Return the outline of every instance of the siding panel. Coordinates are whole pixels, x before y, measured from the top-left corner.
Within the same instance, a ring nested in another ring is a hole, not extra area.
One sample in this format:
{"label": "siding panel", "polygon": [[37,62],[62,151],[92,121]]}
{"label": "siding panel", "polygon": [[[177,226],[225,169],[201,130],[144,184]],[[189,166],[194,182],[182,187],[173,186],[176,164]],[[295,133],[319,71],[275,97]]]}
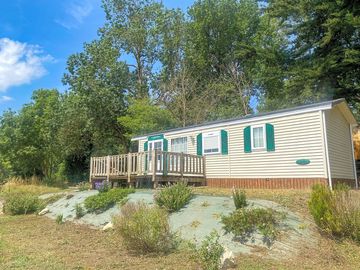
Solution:
{"label": "siding panel", "polygon": [[351,135],[350,133],[349,124],[339,109],[337,107],[325,112],[326,123],[328,142],[328,147],[330,166],[331,174],[332,178],[345,179],[355,179],[354,175],[351,143]]}

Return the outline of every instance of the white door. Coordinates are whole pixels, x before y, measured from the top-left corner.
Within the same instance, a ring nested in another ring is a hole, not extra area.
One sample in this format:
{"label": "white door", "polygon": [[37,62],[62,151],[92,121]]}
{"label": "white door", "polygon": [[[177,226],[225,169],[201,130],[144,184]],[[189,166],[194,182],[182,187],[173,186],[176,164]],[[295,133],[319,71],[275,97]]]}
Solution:
{"label": "white door", "polygon": [[[158,150],[162,151],[163,149],[163,141],[161,140],[158,140],[154,141],[149,141],[148,144],[149,153],[148,157],[149,171],[152,171],[152,155],[153,155],[152,151],[154,150]],[[160,170],[160,163],[161,155],[157,155],[157,170]]]}

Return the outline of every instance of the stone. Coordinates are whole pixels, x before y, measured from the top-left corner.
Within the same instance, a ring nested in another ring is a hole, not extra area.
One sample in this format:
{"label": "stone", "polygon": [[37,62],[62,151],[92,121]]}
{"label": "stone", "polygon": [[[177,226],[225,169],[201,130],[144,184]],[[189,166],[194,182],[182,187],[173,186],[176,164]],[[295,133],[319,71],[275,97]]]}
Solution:
{"label": "stone", "polygon": [[113,229],[113,224],[110,222],[106,224],[102,229],[102,231],[106,231],[112,229]]}
{"label": "stone", "polygon": [[44,208],[43,210],[38,213],[38,215],[42,216],[43,215],[47,214],[49,211],[49,209],[48,208]]}
{"label": "stone", "polygon": [[225,248],[224,252],[221,257],[220,266],[221,264],[221,269],[225,269],[232,268],[235,266],[235,257],[232,251]]}

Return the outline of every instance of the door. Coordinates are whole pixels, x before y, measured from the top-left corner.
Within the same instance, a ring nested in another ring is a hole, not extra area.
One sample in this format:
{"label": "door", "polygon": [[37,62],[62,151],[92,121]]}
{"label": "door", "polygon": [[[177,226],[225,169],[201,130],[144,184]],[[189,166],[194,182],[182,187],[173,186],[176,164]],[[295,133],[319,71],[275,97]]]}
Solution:
{"label": "door", "polygon": [[[159,140],[155,141],[149,141],[148,144],[149,153],[148,157],[149,171],[152,171],[152,155],[153,155],[152,151],[154,150],[158,150],[162,151],[163,149],[163,142],[162,140]],[[158,170],[162,169],[160,168],[161,162],[160,163],[161,155],[157,155],[157,170]]]}

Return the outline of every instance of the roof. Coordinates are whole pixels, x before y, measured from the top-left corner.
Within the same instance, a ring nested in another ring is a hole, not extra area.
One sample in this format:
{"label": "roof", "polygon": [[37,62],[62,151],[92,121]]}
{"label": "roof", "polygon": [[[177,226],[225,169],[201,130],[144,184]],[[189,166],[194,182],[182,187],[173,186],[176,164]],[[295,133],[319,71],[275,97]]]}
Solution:
{"label": "roof", "polygon": [[346,103],[345,98],[310,104],[284,109],[263,113],[253,114],[240,117],[222,120],[207,122],[200,124],[160,131],[133,137],[132,141],[143,139],[149,136],[165,133],[175,133],[192,130],[193,129],[203,128],[232,125],[234,124],[256,120],[263,118],[269,118],[281,116],[285,115],[302,113],[321,110],[325,110],[330,109],[339,104],[344,104],[348,109],[353,118],[353,119],[348,120],[352,125],[354,120],[356,124],[356,121]]}

